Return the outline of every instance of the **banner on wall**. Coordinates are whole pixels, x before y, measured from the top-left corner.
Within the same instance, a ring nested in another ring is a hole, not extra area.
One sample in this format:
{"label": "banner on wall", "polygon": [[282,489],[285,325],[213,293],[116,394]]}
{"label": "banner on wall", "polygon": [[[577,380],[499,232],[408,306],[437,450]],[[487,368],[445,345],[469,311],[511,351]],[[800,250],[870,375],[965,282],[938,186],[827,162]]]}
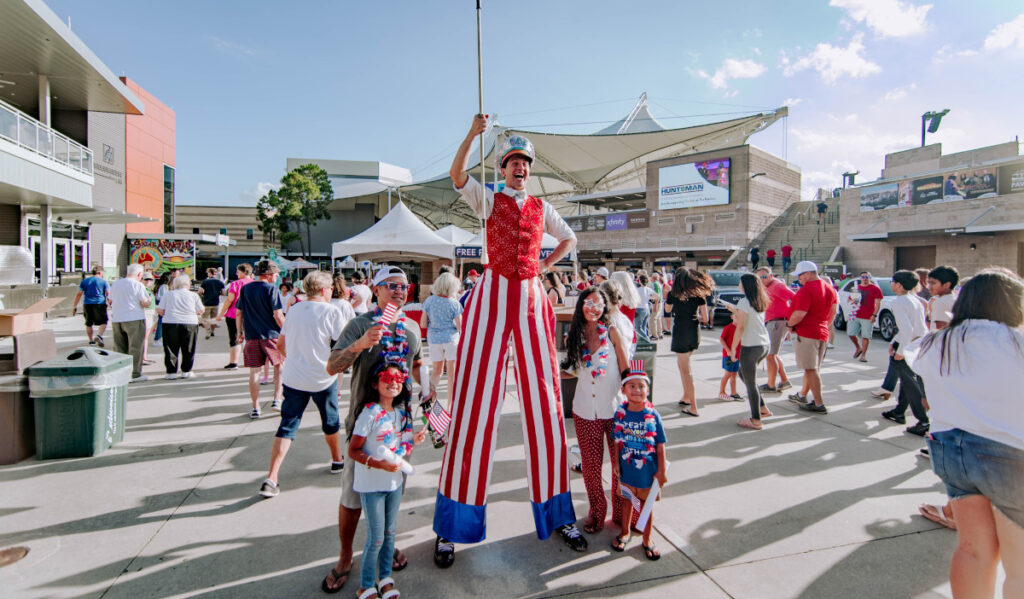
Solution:
{"label": "banner on wall", "polygon": [[171,270],[184,270],[190,277],[194,278],[194,261],[195,241],[189,240],[133,239],[131,243],[130,263],[138,263],[158,274]]}
{"label": "banner on wall", "polygon": [[649,212],[645,210],[646,211],[628,213],[627,229],[649,228],[650,219],[649,218]]}
{"label": "banner on wall", "polygon": [[993,197],[997,194],[997,168],[976,168],[957,171],[946,176],[944,192],[944,201],[956,201],[966,199]]}
{"label": "banner on wall", "polygon": [[659,169],[658,210],[729,204],[730,199],[730,169],[731,163],[729,157],[699,162],[663,167]]}
{"label": "banner on wall", "polygon": [[861,211],[874,211],[894,208],[898,208],[899,186],[896,182],[877,186],[861,188],[860,193],[860,201]]}
{"label": "banner on wall", "polygon": [[998,192],[1000,195],[1024,192],[1024,163],[1018,163],[999,167],[998,172]]}

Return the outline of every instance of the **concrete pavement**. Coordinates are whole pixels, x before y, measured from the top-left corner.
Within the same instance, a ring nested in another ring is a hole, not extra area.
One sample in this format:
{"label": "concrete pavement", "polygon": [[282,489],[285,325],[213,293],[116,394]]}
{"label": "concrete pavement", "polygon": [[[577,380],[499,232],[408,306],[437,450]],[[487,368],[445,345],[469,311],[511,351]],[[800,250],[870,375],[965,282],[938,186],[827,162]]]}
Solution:
{"label": "concrete pavement", "polygon": [[[947,575],[956,534],[917,516],[917,504],[944,502],[941,484],[917,453],[923,442],[878,415],[895,401],[881,402],[868,394],[881,380],[887,360],[884,343],[876,336],[866,364],[850,360],[851,345],[840,337],[823,370],[829,415],[806,415],[779,395],[766,398],[775,414],[760,433],[739,428],[734,423],[747,412],[747,403],[714,401],[721,372],[717,331],[706,334],[694,362],[702,416],[693,419],[679,414],[680,383],[667,338],[660,343],[655,383],[656,403],[667,428],[670,482],[653,516],[662,560],[645,561],[636,537],[624,553],[611,552],[612,528],[589,536],[590,550],[575,554],[556,538],[537,541],[528,504],[518,406],[513,389],[505,402],[488,507],[488,539],[479,545],[458,545],[455,566],[442,572],[433,566],[431,521],[442,452],[422,444],[412,458],[417,472],[409,478],[398,524],[398,544],[409,556],[410,567],[394,576],[405,597],[633,597],[668,594],[691,597],[950,597]],[[210,341],[200,339],[195,379],[162,381],[161,346],[150,346],[157,364],[145,369],[155,380],[130,386],[125,442],[94,458],[39,461],[34,458],[0,469],[0,547],[23,546],[31,550],[25,559],[0,569],[0,588],[11,597],[164,597],[319,596],[319,584],[338,556],[336,521],[339,479],[328,472],[329,458],[312,405],[281,471],[281,496],[266,501],[255,495],[266,471],[277,417],[269,408],[271,388],[263,387],[264,418],[249,421],[246,371],[223,371],[227,344],[222,331]],[[49,320],[63,347],[85,341],[79,318]],[[573,474],[573,497],[581,520],[588,508],[582,478]],[[363,533],[359,525],[354,574],[341,596],[354,596]],[[786,364],[793,365],[791,345],[783,347]]]}

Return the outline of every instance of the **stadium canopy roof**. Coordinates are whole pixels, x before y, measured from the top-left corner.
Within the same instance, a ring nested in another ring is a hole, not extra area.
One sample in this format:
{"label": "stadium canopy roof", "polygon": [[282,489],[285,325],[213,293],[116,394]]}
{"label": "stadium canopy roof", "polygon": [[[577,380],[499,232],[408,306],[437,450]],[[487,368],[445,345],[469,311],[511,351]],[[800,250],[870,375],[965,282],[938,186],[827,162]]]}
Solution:
{"label": "stadium canopy roof", "polygon": [[[786,107],[729,120],[666,130],[650,116],[645,95],[628,117],[595,134],[547,133],[495,126],[485,134],[485,161],[487,182],[495,182],[494,147],[505,137],[518,134],[527,136],[534,145],[536,155],[527,188],[532,195],[546,199],[562,213],[569,216],[577,207],[565,201],[569,197],[621,190],[635,190],[646,186],[646,162],[744,144],[751,135],[766,128],[789,113]],[[478,228],[478,220],[453,188],[451,178],[445,174],[434,178],[411,183],[397,188],[401,198],[415,212],[430,222],[449,223],[468,228]],[[479,177],[479,148],[474,148],[470,155],[473,163],[469,170],[474,177]]]}

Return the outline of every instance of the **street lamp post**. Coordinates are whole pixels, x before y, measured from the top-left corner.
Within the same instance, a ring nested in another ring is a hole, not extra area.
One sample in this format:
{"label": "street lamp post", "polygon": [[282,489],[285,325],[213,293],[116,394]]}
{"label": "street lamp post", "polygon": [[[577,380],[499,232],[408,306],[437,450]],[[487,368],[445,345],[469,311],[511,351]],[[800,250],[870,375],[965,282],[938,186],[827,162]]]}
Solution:
{"label": "street lamp post", "polygon": [[921,147],[925,147],[926,125],[927,121],[931,121],[931,124],[927,128],[927,132],[932,133],[937,132],[942,118],[951,111],[949,109],[945,109],[939,112],[927,112],[922,115],[921,128]]}

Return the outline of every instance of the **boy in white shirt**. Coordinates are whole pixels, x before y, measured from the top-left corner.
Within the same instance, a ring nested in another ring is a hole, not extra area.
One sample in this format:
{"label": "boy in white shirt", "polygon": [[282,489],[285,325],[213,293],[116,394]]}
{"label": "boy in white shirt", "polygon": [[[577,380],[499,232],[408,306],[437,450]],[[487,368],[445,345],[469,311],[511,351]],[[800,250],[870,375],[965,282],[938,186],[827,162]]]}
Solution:
{"label": "boy in white shirt", "polygon": [[959,281],[959,275],[957,270],[950,266],[938,266],[928,273],[927,285],[931,294],[929,306],[930,330],[934,331],[946,328],[952,319],[952,308],[956,300],[956,296],[953,292]]}
{"label": "boy in white shirt", "polygon": [[314,270],[303,279],[303,287],[308,299],[291,306],[277,343],[279,352],[286,357],[282,371],[283,399],[281,410],[281,423],[275,436],[268,475],[258,493],[264,497],[273,497],[279,494],[278,477],[280,467],[300,425],[303,412],[311,398],[319,411],[325,439],[332,457],[330,471],[333,475],[342,472],[344,464],[340,447],[340,421],[337,402],[337,377],[327,373],[326,367],[333,340],[340,337],[346,321],[339,310],[329,303],[333,288],[333,281],[329,273]]}
{"label": "boy in white shirt", "polygon": [[906,432],[923,437],[929,431],[929,420],[923,402],[924,393],[920,379],[911,369],[904,359],[902,352],[913,341],[928,333],[923,304],[909,295],[917,288],[919,281],[915,273],[908,270],[899,270],[892,276],[892,288],[897,297],[891,307],[898,329],[890,344],[890,365],[898,376],[900,383],[897,406],[892,410],[883,412],[882,416],[900,424],[905,424],[905,414],[908,404],[918,423],[907,428]]}

